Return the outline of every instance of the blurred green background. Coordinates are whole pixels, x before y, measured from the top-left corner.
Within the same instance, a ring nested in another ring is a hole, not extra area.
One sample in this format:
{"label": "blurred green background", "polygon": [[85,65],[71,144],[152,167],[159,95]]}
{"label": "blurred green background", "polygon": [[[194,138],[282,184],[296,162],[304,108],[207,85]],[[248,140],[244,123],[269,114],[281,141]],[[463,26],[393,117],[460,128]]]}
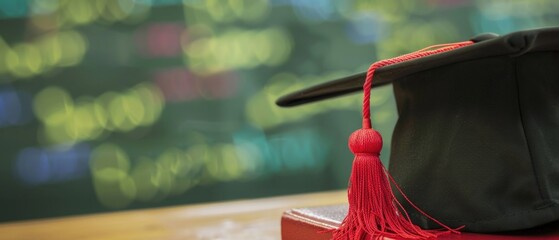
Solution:
{"label": "blurred green background", "polygon": [[[280,109],[273,104],[279,96],[294,90],[364,70],[375,60],[395,56],[434,44],[465,40],[478,33],[487,32],[504,33],[529,28],[559,25],[559,2],[551,0],[499,1],[436,0],[413,1],[401,0],[205,0],[192,1],[186,0],[0,0],[0,221],[6,221],[245,198],[250,198],[346,188],[352,157],[346,146],[348,135],[360,125],[360,95],[354,95],[291,109]],[[373,122],[389,143],[396,116],[391,86],[373,90]],[[385,144],[382,159],[387,162],[390,144]]]}

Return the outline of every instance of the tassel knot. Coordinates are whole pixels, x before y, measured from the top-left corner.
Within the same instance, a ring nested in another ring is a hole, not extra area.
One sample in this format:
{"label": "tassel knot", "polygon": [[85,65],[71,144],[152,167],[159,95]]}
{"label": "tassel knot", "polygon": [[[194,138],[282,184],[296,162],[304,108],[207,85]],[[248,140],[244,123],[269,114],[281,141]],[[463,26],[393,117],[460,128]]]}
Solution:
{"label": "tassel knot", "polygon": [[383,146],[383,142],[382,137],[379,132],[371,128],[367,129],[363,128],[356,131],[351,134],[348,143],[350,149],[353,154],[358,155],[374,155],[378,156]]}

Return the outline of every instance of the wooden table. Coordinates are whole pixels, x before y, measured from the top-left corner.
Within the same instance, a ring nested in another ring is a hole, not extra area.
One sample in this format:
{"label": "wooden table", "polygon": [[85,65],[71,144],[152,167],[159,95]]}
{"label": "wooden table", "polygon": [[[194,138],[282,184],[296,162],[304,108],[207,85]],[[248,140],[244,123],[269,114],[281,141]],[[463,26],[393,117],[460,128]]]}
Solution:
{"label": "wooden table", "polygon": [[25,240],[48,239],[66,240],[84,240],[101,239],[105,240],[142,239],[179,239],[183,240],[196,239],[254,239],[265,240],[280,239],[280,220],[282,211],[296,207],[314,206],[336,204],[346,202],[346,190],[338,191],[249,200],[171,207],[154,209],[126,211],[111,213],[18,222],[0,224],[0,239]]}

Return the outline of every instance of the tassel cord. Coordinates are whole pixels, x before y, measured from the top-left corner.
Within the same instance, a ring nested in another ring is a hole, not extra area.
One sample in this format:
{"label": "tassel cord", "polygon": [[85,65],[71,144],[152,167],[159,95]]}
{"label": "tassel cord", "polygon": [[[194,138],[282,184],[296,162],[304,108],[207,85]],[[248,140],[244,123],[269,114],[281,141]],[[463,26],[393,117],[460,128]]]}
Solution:
{"label": "tassel cord", "polygon": [[363,128],[367,129],[371,128],[371,123],[370,118],[371,114],[370,109],[370,102],[371,90],[373,83],[373,75],[377,69],[385,66],[403,62],[415,59],[432,55],[449,51],[469,45],[474,43],[471,41],[465,41],[463,42],[435,45],[417,51],[393,58],[383,60],[373,63],[369,68],[367,72],[365,82],[363,86],[364,94],[362,110],[363,120]]}

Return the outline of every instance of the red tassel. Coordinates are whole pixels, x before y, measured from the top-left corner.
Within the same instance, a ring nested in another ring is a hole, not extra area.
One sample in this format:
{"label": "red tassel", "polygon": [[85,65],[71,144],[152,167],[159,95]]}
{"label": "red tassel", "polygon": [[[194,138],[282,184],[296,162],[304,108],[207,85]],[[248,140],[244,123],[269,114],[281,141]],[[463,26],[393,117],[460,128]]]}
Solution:
{"label": "red tassel", "polygon": [[[374,71],[380,67],[417,58],[451,50],[472,44],[472,41],[434,46],[435,50],[431,47],[395,58],[376,62],[370,66],[364,86],[363,115],[363,127],[352,134],[349,139],[349,147],[355,156],[348,191],[349,211],[341,226],[333,232],[333,240],[339,240],[384,239],[385,237],[396,239],[420,239],[435,238],[441,234],[458,233],[457,229],[453,229],[441,223],[424,212],[411,202],[394,181],[380,160],[379,156],[383,145],[381,135],[371,127],[370,116],[370,92]],[[412,223],[407,213],[392,192],[390,183],[391,181],[407,202],[419,212],[444,228],[446,230],[424,230]]]}
{"label": "red tassel", "polygon": [[350,208],[348,214],[339,229],[334,232],[334,239],[381,239],[385,237],[395,238],[418,239],[433,238],[440,234],[446,232],[440,232],[424,230],[413,224],[393,194],[391,189],[387,171],[380,161],[379,154],[383,144],[381,135],[373,129],[368,129],[364,128],[356,131],[350,136],[349,142],[349,146],[351,150],[355,155],[348,193],[348,197]]}

